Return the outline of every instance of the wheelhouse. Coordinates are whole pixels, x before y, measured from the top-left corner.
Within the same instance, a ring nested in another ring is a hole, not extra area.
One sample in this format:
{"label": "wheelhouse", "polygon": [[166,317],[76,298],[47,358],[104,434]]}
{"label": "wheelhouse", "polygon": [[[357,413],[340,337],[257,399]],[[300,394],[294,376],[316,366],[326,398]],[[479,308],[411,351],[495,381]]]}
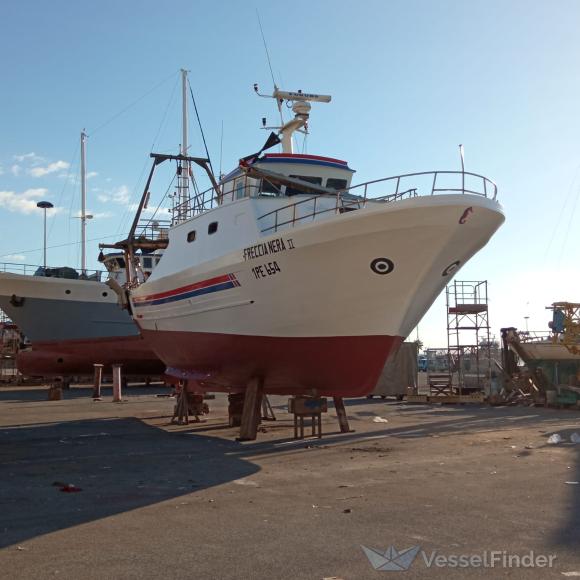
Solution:
{"label": "wheelhouse", "polygon": [[[225,203],[248,197],[283,197],[306,194],[310,194],[309,184],[322,190],[326,189],[330,192],[347,190],[351,186],[351,182],[354,172],[345,161],[333,158],[305,154],[283,153],[270,153],[256,160],[251,166],[263,175],[259,177],[248,176],[240,166],[221,179],[220,184],[222,191],[222,198]],[[269,173],[287,177],[293,183],[279,184],[276,179],[269,179]]]}

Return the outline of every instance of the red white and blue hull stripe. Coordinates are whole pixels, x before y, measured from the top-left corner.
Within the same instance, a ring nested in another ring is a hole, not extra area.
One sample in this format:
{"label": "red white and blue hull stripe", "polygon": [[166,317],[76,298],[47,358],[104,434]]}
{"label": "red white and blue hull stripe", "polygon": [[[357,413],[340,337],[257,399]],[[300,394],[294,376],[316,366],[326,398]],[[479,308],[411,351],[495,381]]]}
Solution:
{"label": "red white and blue hull stripe", "polygon": [[206,280],[167,291],[134,298],[133,303],[135,307],[154,306],[179,301],[226,290],[240,286],[239,282],[234,274],[226,274]]}

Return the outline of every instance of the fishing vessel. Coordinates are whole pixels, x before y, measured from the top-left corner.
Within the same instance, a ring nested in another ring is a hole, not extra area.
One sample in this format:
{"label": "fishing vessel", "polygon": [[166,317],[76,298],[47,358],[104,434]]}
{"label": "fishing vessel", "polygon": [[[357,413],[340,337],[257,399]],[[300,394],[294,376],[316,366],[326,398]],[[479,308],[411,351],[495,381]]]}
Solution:
{"label": "fishing vessel", "polygon": [[[19,352],[17,362],[19,371],[26,376],[55,376],[88,375],[92,373],[94,363],[104,364],[108,373],[112,364],[123,364],[123,372],[133,375],[161,375],[165,367],[157,358],[141,336],[129,313],[119,306],[117,296],[110,286],[93,275],[93,279],[51,277],[19,274],[2,271],[0,275],[0,307],[21,330],[30,342],[30,347]],[[107,262],[107,266],[111,267],[112,257]]]}
{"label": "fishing vessel", "polygon": [[[85,163],[85,132],[81,136],[81,175],[82,191],[81,226],[81,271],[69,267],[47,268],[46,263],[42,266],[29,266],[21,264],[0,264],[0,307],[21,330],[31,343],[31,347],[20,351],[17,358],[18,370],[26,376],[52,376],[91,375],[94,363],[105,364],[105,372],[109,372],[111,364],[122,364],[124,374],[146,376],[161,375],[165,367],[147,345],[126,309],[120,307],[116,293],[112,286],[125,283],[126,265],[122,254],[100,255],[109,279],[103,272],[86,270],[86,221],[91,218],[86,212]],[[153,254],[135,255],[134,269],[142,281],[150,274],[161,257]],[[156,227],[156,236],[162,237],[163,228],[154,222],[151,227]]]}
{"label": "fishing vessel", "polygon": [[[356,396],[370,394],[389,355],[412,330],[454,274],[485,245],[504,220],[495,185],[489,178],[464,171],[433,171],[400,175],[352,185],[354,171],[346,161],[325,155],[294,153],[293,135],[308,132],[311,103],[330,103],[331,96],[274,89],[272,96],[281,111],[286,103],[295,116],[272,131],[264,147],[256,154],[244,157],[236,168],[216,184],[206,159],[187,157],[187,147],[177,156],[152,154],[153,164],[141,205],[147,197],[154,169],[166,160],[177,163],[179,175],[188,175],[192,162],[206,169],[213,186],[200,194],[181,197],[160,263],[144,284],[130,278],[129,297],[132,314],[144,338],[167,367],[167,373],[190,382],[193,389],[242,393],[250,381],[259,380],[265,393]],[[128,261],[144,239],[134,234],[113,247],[124,248]],[[280,142],[282,152],[265,153]],[[138,211],[132,232],[137,232]]]}

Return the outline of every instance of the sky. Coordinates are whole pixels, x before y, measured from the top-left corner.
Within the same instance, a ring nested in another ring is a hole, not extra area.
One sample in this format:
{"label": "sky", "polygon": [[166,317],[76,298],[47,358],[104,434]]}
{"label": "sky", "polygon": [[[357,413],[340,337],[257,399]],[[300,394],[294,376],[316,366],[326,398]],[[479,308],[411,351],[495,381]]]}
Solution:
{"label": "sky", "polygon": [[[260,128],[264,115],[272,124],[277,119],[271,102],[257,97],[251,88],[255,82],[267,93],[273,85],[257,18],[259,12],[270,54],[274,79],[280,88],[332,94],[332,104],[313,104],[306,152],[345,159],[357,171],[353,184],[408,172],[460,168],[458,145],[464,144],[466,169],[495,180],[507,220],[488,245],[459,272],[458,280],[488,280],[492,333],[498,335],[502,325],[547,331],[548,305],[557,300],[580,301],[580,279],[575,252],[580,245],[580,34],[580,2],[525,0],[358,0],[295,0],[291,3],[178,0],[165,5],[149,0],[22,1],[3,4],[0,22],[0,79],[0,262],[42,264],[42,216],[35,203],[47,199],[55,205],[48,218],[48,265],[80,265],[80,224],[79,143],[81,129],[87,130],[88,211],[94,216],[87,227],[89,268],[97,268],[98,241],[113,241],[127,230],[133,207],[141,194],[150,151],[177,152],[180,140],[179,68],[188,69],[212,161],[226,172],[236,166],[238,159],[259,149],[267,136]],[[428,347],[446,344],[445,303],[440,296],[415,332]],[[192,118],[190,153],[203,156],[203,144]]]}

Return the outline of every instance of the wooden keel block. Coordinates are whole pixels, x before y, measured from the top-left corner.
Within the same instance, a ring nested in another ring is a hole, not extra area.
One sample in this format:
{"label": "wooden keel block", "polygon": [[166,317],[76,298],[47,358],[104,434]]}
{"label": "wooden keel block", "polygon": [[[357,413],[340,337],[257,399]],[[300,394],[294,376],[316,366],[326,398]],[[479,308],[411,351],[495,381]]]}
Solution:
{"label": "wooden keel block", "polygon": [[260,414],[263,394],[263,378],[256,378],[251,380],[246,388],[240,428],[240,434],[237,441],[250,441],[256,439],[261,413]]}

